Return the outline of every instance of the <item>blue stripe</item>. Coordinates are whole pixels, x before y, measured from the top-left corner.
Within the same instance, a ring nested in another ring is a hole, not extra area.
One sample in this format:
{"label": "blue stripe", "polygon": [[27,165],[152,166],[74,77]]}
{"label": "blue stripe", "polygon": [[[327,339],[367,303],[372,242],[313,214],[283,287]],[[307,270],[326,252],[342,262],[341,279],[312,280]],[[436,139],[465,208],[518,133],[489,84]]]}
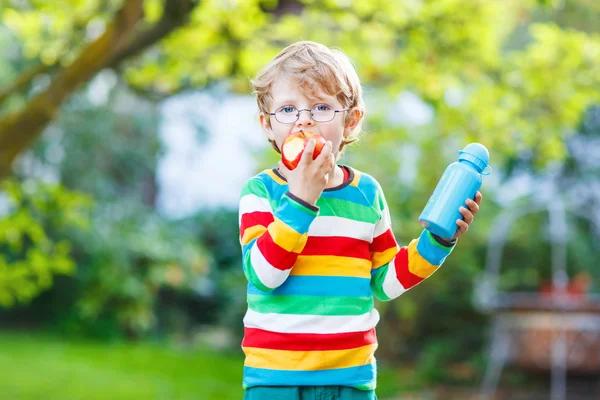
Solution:
{"label": "blue stripe", "polygon": [[242,246],[242,259],[244,259],[247,251],[251,250],[252,247],[258,239],[257,237],[250,242],[245,245]]}
{"label": "blue stripe", "polygon": [[334,385],[345,386],[358,386],[373,383],[376,377],[376,362],[371,364],[362,366],[327,370],[305,371],[276,370],[248,367],[244,366],[244,376],[243,383],[244,387],[258,386],[262,385],[275,386],[279,385],[284,386],[299,386],[303,385],[314,386]]}
{"label": "blue stripe", "polygon": [[324,191],[320,196],[326,198],[331,198],[343,200],[355,203],[361,205],[369,207],[373,205],[374,196],[365,195],[359,188],[352,186],[348,186],[342,190],[328,191]]}
{"label": "blue stripe", "polygon": [[330,276],[290,276],[281,286],[270,292],[263,292],[250,283],[248,285],[248,294],[271,295],[296,295],[319,296],[339,296],[368,297],[372,296],[369,278]]}
{"label": "blue stripe", "polygon": [[450,254],[454,247],[448,248],[443,248],[442,245],[438,244],[428,231],[423,230],[420,236],[416,247],[419,254],[426,260],[430,263],[435,266],[441,265],[444,261],[446,257]]}
{"label": "blue stripe", "polygon": [[316,217],[316,213],[291,199],[290,197],[284,195],[281,199],[279,205],[274,214],[276,218],[280,219],[285,224],[289,226],[297,232],[301,234],[307,233],[312,222]]}

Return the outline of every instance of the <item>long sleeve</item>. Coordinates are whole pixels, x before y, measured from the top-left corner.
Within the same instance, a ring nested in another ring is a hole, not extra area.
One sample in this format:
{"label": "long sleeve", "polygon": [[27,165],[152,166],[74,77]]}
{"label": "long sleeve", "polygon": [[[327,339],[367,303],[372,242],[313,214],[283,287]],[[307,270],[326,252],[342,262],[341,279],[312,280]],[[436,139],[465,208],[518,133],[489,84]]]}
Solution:
{"label": "long sleeve", "polygon": [[385,301],[393,299],[399,296],[433,274],[444,261],[454,247],[448,247],[441,244],[434,238],[430,232],[423,230],[419,238],[411,241],[408,246],[400,247],[397,243],[392,230],[389,210],[381,188],[379,188],[377,203],[382,215],[375,228],[373,241],[370,245],[370,250],[372,263],[371,284],[372,291],[376,298]]}
{"label": "long sleeve", "polygon": [[243,266],[245,275],[250,283],[260,290],[267,292],[274,290],[286,281],[299,254],[305,246],[307,240],[309,227],[318,214],[318,208],[303,201],[289,192],[283,195],[278,203],[272,200],[272,197],[262,181],[258,179],[250,179],[244,186],[242,190],[239,209],[240,241],[242,248]]}

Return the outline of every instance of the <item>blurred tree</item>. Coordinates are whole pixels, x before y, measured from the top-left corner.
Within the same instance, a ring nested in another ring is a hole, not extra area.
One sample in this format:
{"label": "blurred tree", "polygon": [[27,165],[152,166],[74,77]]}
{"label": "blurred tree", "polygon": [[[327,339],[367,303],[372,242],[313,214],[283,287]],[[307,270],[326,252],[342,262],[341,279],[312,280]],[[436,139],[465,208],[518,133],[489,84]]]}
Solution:
{"label": "blurred tree", "polygon": [[52,286],[54,275],[74,274],[75,268],[75,261],[72,254],[72,246],[68,238],[71,233],[84,231],[89,228],[90,222],[88,212],[92,201],[88,196],[68,190],[60,185],[42,183],[31,179],[22,183],[11,179],[3,182],[1,189],[3,204],[0,222],[0,308],[11,307],[18,303],[28,303],[41,292]]}
{"label": "blurred tree", "polygon": [[[157,191],[155,177],[158,160],[161,154],[157,105],[135,95],[114,74],[107,72],[96,78],[108,88],[102,97],[90,90],[75,94],[72,101],[63,106],[63,111],[49,130],[32,148],[28,155],[42,165],[41,171],[51,171],[69,189],[85,193],[95,200],[89,214],[92,229],[68,235],[77,269],[70,279],[61,281],[29,310],[35,318],[59,327],[62,331],[105,337],[124,334],[135,338],[155,331],[180,328],[165,319],[171,316],[164,312],[163,296],[177,296],[179,303],[171,305],[171,314],[181,313],[182,304],[187,299],[200,297],[194,287],[200,279],[208,274],[210,257],[197,239],[196,229],[179,221],[171,221],[156,212],[155,205]],[[37,173],[19,162],[15,167],[16,176],[28,176]],[[187,313],[183,318],[208,319],[210,315]]]}
{"label": "blurred tree", "polygon": [[[480,140],[500,153],[510,154],[532,147],[537,165],[564,155],[563,135],[589,103],[600,96],[600,39],[595,35],[560,27],[551,22],[532,24],[532,13],[540,8],[560,8],[560,2],[536,1],[443,0],[431,2],[395,2],[364,0],[337,2],[329,0],[278,1],[274,0],[230,0],[226,1],[162,0],[65,1],[59,2],[3,0],[2,21],[19,40],[16,51],[30,60],[31,69],[7,83],[8,88],[0,98],[5,101],[31,84],[41,73],[46,83],[34,85],[35,90],[0,119],[0,176],[6,176],[15,157],[31,144],[53,118],[64,100],[103,68],[114,68],[124,75],[132,86],[149,95],[166,96],[188,88],[205,86],[216,80],[229,79],[235,91],[248,92],[247,80],[284,45],[302,38],[342,47],[355,61],[365,83],[382,86],[394,94],[406,89],[417,93],[438,110],[440,134]],[[588,9],[598,12],[593,4]]]}

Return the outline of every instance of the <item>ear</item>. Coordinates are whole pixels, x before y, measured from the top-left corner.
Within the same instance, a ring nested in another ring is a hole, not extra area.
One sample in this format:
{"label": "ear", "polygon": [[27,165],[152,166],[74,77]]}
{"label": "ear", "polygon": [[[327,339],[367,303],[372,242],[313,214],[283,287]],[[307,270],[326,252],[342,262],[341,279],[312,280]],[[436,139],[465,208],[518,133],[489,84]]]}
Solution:
{"label": "ear", "polygon": [[359,124],[362,120],[364,116],[364,111],[357,107],[353,107],[353,108],[347,111],[346,121],[344,129],[344,137],[348,137],[354,130]]}
{"label": "ear", "polygon": [[270,140],[275,140],[270,122],[270,118],[269,117],[266,113],[260,111],[259,118],[260,123],[264,130],[267,136]]}

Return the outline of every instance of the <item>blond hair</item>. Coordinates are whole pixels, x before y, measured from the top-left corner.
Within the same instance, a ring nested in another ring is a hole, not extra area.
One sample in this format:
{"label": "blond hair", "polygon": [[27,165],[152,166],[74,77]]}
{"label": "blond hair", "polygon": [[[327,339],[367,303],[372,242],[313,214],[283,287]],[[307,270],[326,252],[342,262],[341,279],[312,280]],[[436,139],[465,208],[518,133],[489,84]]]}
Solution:
{"label": "blond hair", "polygon": [[[269,109],[272,101],[270,91],[275,80],[284,77],[296,80],[302,93],[308,96],[314,95],[316,90],[321,90],[331,96],[335,96],[344,108],[359,108],[364,114],[364,107],[361,84],[355,69],[350,60],[341,49],[331,49],[319,43],[308,41],[301,41],[290,45],[284,49],[261,70],[251,82],[253,92],[256,96],[259,110],[264,113],[270,125]],[[361,128],[359,121],[352,134],[344,139],[340,146],[340,152],[344,146],[357,141]],[[273,140],[269,140],[276,151],[280,151]],[[346,113],[346,124],[349,118],[349,113]]]}

